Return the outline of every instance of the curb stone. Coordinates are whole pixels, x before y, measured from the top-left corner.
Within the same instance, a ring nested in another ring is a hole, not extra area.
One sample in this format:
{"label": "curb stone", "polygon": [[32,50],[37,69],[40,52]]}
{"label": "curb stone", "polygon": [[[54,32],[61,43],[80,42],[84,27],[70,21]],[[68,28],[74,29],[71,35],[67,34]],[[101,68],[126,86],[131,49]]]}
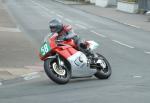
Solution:
{"label": "curb stone", "polygon": [[0,68],[0,86],[2,86],[6,84],[15,83],[23,81],[26,81],[41,77],[40,75],[44,70],[42,66],[28,66],[30,67],[18,68]]}
{"label": "curb stone", "polygon": [[90,3],[85,3],[72,1],[59,0],[52,0],[55,2],[61,3],[65,5],[86,5]]}
{"label": "curb stone", "polygon": [[5,85],[18,83],[31,80],[38,78],[40,78],[42,73],[44,72],[42,71],[38,71],[40,72],[32,72],[28,74],[21,75],[17,77],[11,79],[5,80],[0,81],[0,86],[4,86]]}

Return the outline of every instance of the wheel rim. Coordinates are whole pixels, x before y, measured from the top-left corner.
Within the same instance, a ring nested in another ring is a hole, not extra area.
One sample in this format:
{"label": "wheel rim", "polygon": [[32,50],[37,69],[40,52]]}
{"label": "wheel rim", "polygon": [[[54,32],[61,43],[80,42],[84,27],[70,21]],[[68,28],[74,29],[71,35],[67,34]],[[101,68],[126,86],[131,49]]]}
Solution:
{"label": "wheel rim", "polygon": [[100,64],[100,65],[103,69],[106,68],[107,65],[106,64],[104,60],[100,59],[96,62],[99,64]]}
{"label": "wheel rim", "polygon": [[66,70],[61,67],[62,66],[59,67],[55,61],[52,65],[54,72],[61,76],[64,76],[66,74]]}
{"label": "wheel rim", "polygon": [[96,62],[101,66],[100,70],[101,72],[106,73],[108,72],[108,68],[107,63],[102,59],[100,59]]}

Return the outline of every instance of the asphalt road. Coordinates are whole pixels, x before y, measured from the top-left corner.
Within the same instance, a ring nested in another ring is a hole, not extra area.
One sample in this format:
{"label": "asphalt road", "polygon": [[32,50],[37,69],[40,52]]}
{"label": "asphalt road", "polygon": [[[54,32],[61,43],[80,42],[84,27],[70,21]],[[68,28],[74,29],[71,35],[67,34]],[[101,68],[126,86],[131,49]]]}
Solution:
{"label": "asphalt road", "polygon": [[48,0],[4,0],[9,10],[12,14],[16,21],[18,25],[33,42],[38,48],[49,30],[48,29],[48,21],[53,17],[57,17],[61,19],[66,23],[71,24],[75,30],[83,39],[94,40],[100,44],[100,46],[97,51],[104,55],[110,62],[112,67],[113,72],[111,78],[107,80],[98,80],[94,78],[86,79],[72,80],[69,84],[65,85],[58,85],[49,80],[44,74],[39,78],[32,80],[0,87],[0,103],[18,103],[23,102],[34,103],[32,102],[40,103],[44,102],[45,103],[51,102],[60,103],[89,103],[93,102],[100,103],[134,103],[149,103],[150,101],[149,96],[150,98],[150,74],[149,76],[150,68],[149,66],[150,62],[150,45],[149,47],[150,39],[150,32],[145,31],[135,28],[120,24],[110,20],[92,15],[81,11],[77,9]]}

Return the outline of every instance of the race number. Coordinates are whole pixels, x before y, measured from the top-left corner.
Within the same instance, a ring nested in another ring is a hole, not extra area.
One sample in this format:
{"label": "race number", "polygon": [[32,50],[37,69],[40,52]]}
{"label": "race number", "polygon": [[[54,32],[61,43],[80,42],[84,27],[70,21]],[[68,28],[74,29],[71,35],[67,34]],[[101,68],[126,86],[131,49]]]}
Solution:
{"label": "race number", "polygon": [[50,47],[48,43],[46,42],[41,46],[40,53],[43,57],[44,56],[50,51]]}

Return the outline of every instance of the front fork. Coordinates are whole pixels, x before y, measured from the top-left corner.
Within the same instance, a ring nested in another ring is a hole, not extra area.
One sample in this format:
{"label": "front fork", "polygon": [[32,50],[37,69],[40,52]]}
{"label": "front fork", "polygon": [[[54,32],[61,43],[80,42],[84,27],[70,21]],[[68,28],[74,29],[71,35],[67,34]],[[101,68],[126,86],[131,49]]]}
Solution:
{"label": "front fork", "polygon": [[60,54],[56,54],[56,57],[58,65],[60,68],[64,67],[64,63],[61,59],[59,55]]}
{"label": "front fork", "polygon": [[48,57],[47,59],[56,59],[59,66],[60,64],[61,66],[61,60],[58,54],[56,54],[56,55]]}

